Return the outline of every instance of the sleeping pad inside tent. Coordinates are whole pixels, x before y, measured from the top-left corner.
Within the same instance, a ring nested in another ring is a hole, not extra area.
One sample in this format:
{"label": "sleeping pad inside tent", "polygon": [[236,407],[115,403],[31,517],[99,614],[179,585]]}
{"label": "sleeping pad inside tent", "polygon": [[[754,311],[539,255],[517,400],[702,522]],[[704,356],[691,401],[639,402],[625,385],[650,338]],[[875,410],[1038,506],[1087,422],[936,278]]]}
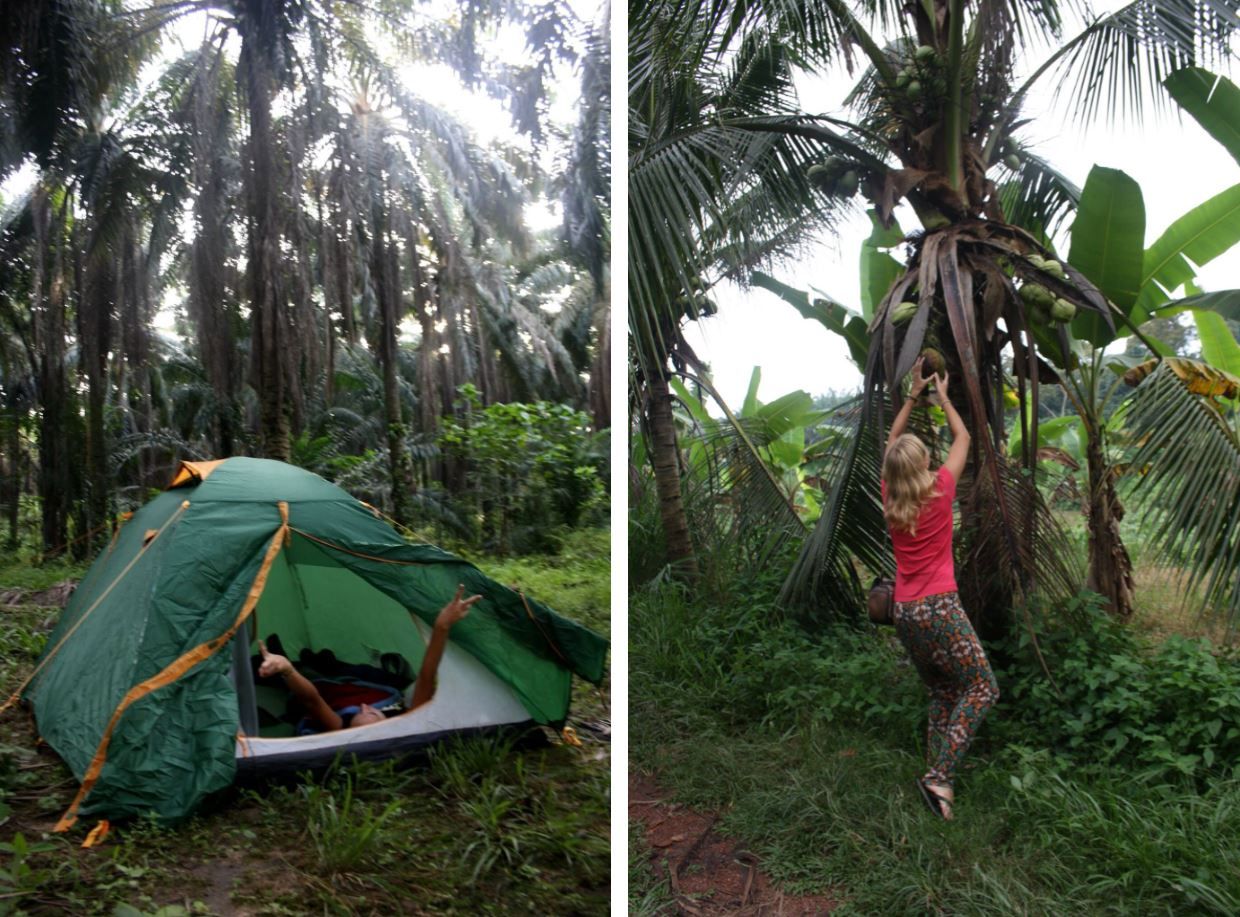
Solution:
{"label": "sleeping pad inside tent", "polygon": [[[22,694],[32,709],[40,734],[81,780],[80,791],[57,829],[67,829],[79,814],[111,818],[151,813],[170,821],[187,815],[207,794],[230,785],[239,776],[323,765],[343,751],[363,757],[391,757],[445,737],[534,724],[561,725],[568,714],[572,674],[596,684],[603,679],[607,640],[482,574],[474,565],[430,545],[409,545],[369,507],[313,473],[276,461],[239,457],[215,462],[183,463],[170,487],[122,523],[76,590]],[[381,722],[319,734],[297,735],[299,712],[279,679],[258,679],[258,640],[288,657],[329,699],[373,703],[389,715]],[[484,597],[452,629],[440,664],[434,698],[413,710],[406,709],[437,612],[453,597],[459,584]]]}

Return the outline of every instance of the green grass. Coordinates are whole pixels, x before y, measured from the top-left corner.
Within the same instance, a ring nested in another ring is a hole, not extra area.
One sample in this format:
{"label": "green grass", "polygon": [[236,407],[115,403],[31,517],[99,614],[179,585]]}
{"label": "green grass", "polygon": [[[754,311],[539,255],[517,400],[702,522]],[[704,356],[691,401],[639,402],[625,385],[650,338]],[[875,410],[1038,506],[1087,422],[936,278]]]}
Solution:
{"label": "green grass", "polygon": [[[391,763],[363,763],[322,776],[226,794],[180,825],[166,826],[140,820],[118,825],[99,847],[80,849],[87,822],[66,836],[48,833],[78,787],[76,781],[47,747],[36,749],[27,714],[17,708],[0,715],[0,842],[0,914],[109,914],[124,904],[127,914],[225,914],[239,908],[261,915],[342,914],[605,914],[610,906],[610,762],[607,742],[582,728],[583,748],[558,743],[527,751],[497,739],[447,743],[410,768],[398,769]],[[609,582],[606,531],[571,534],[559,554],[493,563],[480,557],[479,566],[505,583],[518,579],[527,591],[562,612],[607,634]],[[58,614],[57,609],[0,605],[0,686],[6,698],[31,669]],[[0,567],[0,588],[40,589],[66,578],[49,572]],[[571,719],[608,716],[604,694],[580,685]]]}
{"label": "green grass", "polygon": [[[636,593],[630,600],[630,751],[632,765],[653,771],[678,802],[722,813],[719,827],[761,856],[763,869],[790,892],[828,892],[843,901],[842,914],[1223,914],[1240,912],[1240,865],[1231,854],[1240,831],[1240,780],[1218,767],[1184,776],[1171,767],[1138,780],[1137,749],[1102,767],[1104,748],[1070,748],[1065,727],[1062,746],[1021,725],[1037,718],[1008,698],[993,712],[957,779],[957,820],[948,824],[931,817],[917,796],[924,697],[919,681],[885,631],[800,633],[759,598],[717,605],[670,587]],[[1134,668],[1132,678],[1148,681],[1140,700],[1179,692],[1172,672],[1161,681]],[[1169,658],[1204,667],[1205,655],[1179,646]],[[1117,686],[1100,689],[1116,705],[1123,696]],[[644,863],[639,834],[629,855]],[[1150,721],[1149,730],[1174,735],[1169,726]],[[1185,684],[1183,697],[1192,700],[1200,686]],[[1015,676],[1001,675],[1001,689],[1008,691]],[[1130,652],[1128,643],[1115,643],[1114,653]]]}
{"label": "green grass", "polygon": [[660,917],[676,912],[668,881],[659,878],[650,862],[651,850],[645,839],[645,830],[641,823],[634,821],[628,825],[629,846],[628,859],[628,913],[633,917]]}

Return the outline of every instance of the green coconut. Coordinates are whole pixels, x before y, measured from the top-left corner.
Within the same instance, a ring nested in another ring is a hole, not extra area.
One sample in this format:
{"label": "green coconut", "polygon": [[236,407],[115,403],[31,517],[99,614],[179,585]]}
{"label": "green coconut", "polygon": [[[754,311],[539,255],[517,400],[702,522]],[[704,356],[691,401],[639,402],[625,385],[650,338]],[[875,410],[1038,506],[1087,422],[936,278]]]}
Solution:
{"label": "green coconut", "polygon": [[918,303],[914,302],[905,301],[898,304],[892,313],[892,319],[893,323],[899,324],[911,319],[918,309]]}
{"label": "green coconut", "polygon": [[1039,284],[1026,282],[1020,289],[1021,298],[1028,305],[1035,306],[1041,306],[1047,310],[1054,303],[1054,296],[1047,288]]}
{"label": "green coconut", "polygon": [[1051,260],[1047,260],[1044,266],[1044,270],[1056,277],[1062,280],[1067,280],[1067,275],[1063,266],[1059,261]]}
{"label": "green coconut", "polygon": [[921,97],[922,91],[922,86],[920,82],[916,80],[913,80],[907,85],[906,92],[909,98],[915,100]]}
{"label": "green coconut", "polygon": [[1058,297],[1050,307],[1050,316],[1055,322],[1065,323],[1071,321],[1074,317],[1076,313],[1076,306],[1068,300]]}
{"label": "green coconut", "polygon": [[903,89],[907,87],[912,78],[912,76],[908,70],[902,70],[897,73],[894,83],[895,87],[899,89]]}
{"label": "green coconut", "polygon": [[849,197],[855,194],[859,186],[859,177],[856,171],[850,169],[841,176],[836,187],[836,192],[844,196]]}
{"label": "green coconut", "polygon": [[920,45],[915,52],[915,57],[918,62],[922,63],[926,63],[934,59],[937,53],[935,47],[928,45]]}
{"label": "green coconut", "polygon": [[1019,158],[1016,154],[1008,154],[1004,159],[1005,164],[1011,171],[1017,171],[1020,167],[1021,162]]}

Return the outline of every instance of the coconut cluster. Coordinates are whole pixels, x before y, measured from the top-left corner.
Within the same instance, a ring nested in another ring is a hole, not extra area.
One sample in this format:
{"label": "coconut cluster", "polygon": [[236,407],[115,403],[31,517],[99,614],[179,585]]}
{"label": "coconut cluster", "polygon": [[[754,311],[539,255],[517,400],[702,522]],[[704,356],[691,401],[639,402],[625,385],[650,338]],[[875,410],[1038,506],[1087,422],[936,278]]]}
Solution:
{"label": "coconut cluster", "polygon": [[896,89],[903,92],[910,102],[917,102],[927,97],[940,97],[945,95],[947,86],[941,60],[936,49],[930,45],[921,45],[916,48],[905,62],[904,67],[897,72],[894,83]]}
{"label": "coconut cluster", "polygon": [[[1026,281],[1021,287],[1019,293],[1030,317],[1036,323],[1044,325],[1052,322],[1063,323],[1071,321],[1076,313],[1076,307],[1072,302],[1057,296],[1044,285]],[[1062,264],[1054,259],[1044,259],[1038,255],[1032,254],[1026,258],[1034,267],[1062,281],[1067,281],[1067,274]]]}
{"label": "coconut cluster", "polygon": [[847,198],[855,195],[859,187],[860,176],[853,162],[839,156],[830,156],[821,163],[815,164],[808,169],[806,175],[810,182],[825,193],[832,196]]}

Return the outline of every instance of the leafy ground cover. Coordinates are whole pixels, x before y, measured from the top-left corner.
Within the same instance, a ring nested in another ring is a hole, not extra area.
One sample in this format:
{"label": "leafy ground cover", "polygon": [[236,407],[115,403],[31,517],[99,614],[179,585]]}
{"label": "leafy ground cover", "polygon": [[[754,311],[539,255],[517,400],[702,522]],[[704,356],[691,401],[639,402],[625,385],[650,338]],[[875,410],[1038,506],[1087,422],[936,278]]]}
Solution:
{"label": "leafy ground cover", "polygon": [[[576,747],[551,736],[538,748],[516,747],[510,739],[447,743],[410,768],[370,762],[260,787],[232,790],[183,824],[170,827],[143,821],[117,825],[99,846],[81,850],[82,830],[61,836],[48,833],[76,790],[76,781],[53,753],[35,745],[28,714],[16,708],[0,716],[0,914],[236,914],[253,915],[461,913],[606,913],[609,907],[609,712],[606,682],[601,690],[579,685],[571,719],[583,745]],[[609,633],[609,535],[602,529],[566,534],[560,552],[498,563],[476,560],[491,577],[520,587],[603,634]],[[14,567],[0,568],[0,594],[22,602],[0,606],[0,689],[6,698],[33,665],[59,610],[34,604],[48,588],[82,575],[80,566]]]}
{"label": "leafy ground cover", "polygon": [[[1240,825],[1240,665],[1232,652],[1179,636],[1159,641],[1106,620],[1089,594],[1042,615],[1039,636],[1058,686],[1052,690],[1021,638],[993,650],[1003,697],[986,722],[958,780],[957,821],[945,824],[926,813],[913,784],[921,769],[924,692],[890,630],[833,628],[812,635],[779,618],[766,582],[737,586],[727,603],[715,603],[665,582],[634,593],[630,601],[630,767],[655,776],[676,802],[718,815],[717,830],[741,840],[785,893],[828,895],[840,914],[1236,913],[1240,908],[1240,867],[1229,852]],[[670,913],[677,906],[649,834],[630,834],[630,909],[638,913]]]}

